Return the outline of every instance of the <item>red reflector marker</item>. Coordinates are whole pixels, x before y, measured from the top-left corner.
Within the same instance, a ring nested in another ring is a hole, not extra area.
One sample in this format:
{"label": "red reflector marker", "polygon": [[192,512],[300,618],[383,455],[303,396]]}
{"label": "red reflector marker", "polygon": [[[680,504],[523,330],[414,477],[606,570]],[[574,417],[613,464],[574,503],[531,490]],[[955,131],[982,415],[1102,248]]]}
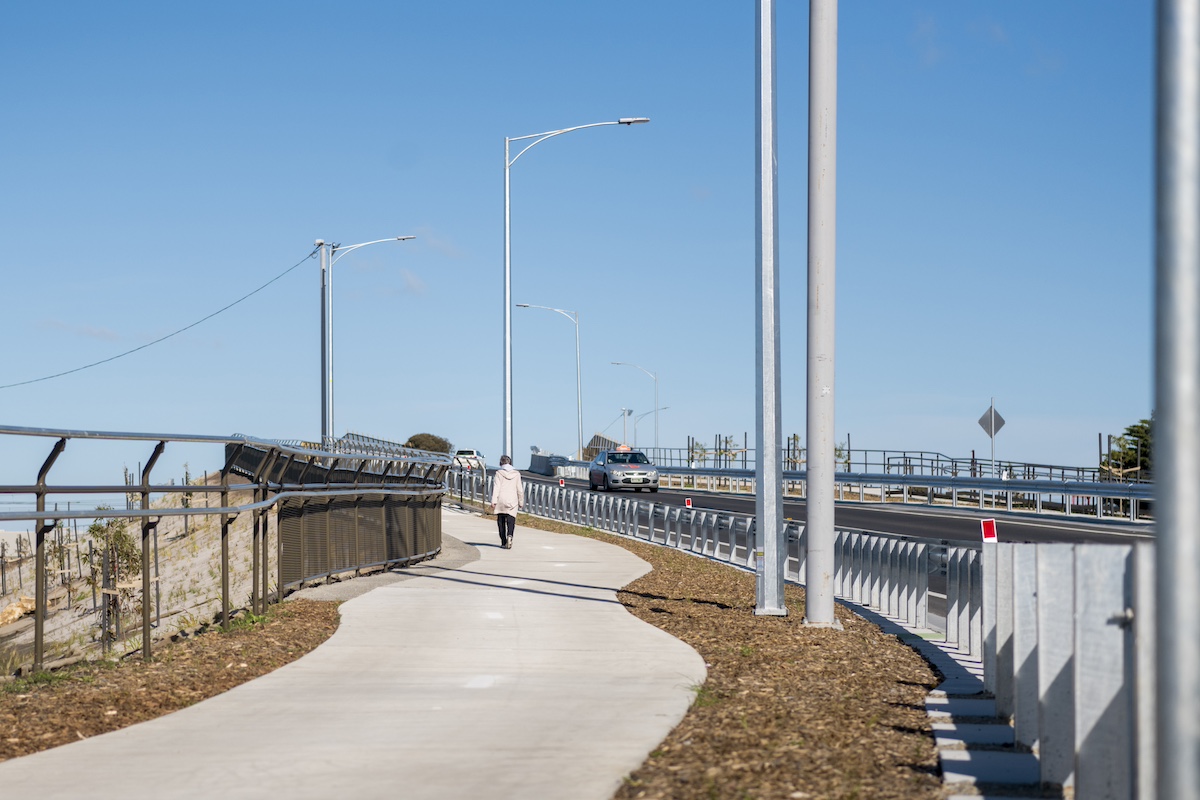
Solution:
{"label": "red reflector marker", "polygon": [[985,519],[981,521],[982,540],[985,542],[998,542],[996,528],[996,524],[994,519]]}

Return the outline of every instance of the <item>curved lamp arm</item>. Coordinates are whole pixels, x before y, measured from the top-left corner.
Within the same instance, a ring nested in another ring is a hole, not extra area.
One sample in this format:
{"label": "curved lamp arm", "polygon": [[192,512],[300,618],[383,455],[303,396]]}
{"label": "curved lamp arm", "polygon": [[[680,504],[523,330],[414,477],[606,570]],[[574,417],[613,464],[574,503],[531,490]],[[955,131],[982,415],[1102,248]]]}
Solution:
{"label": "curved lamp arm", "polygon": [[640,366],[627,362],[609,362],[613,365],[624,365],[633,367],[640,370],[657,382],[656,374],[651,372]]}
{"label": "curved lamp arm", "polygon": [[553,311],[562,315],[574,322],[578,323],[578,313],[556,308],[530,304],[516,304],[516,307],[521,308],[534,308]]}
{"label": "curved lamp arm", "polygon": [[336,253],[331,259],[329,267],[332,267],[335,262],[343,256],[359,248],[379,243],[394,241],[404,241],[414,239],[416,236],[399,236],[389,238],[360,243],[348,246],[332,245],[331,249],[331,253]]}
{"label": "curved lamp arm", "polygon": [[527,145],[506,163],[506,168],[511,167],[523,154],[536,145],[547,139],[578,130],[600,126],[619,125],[629,125],[649,122],[649,118],[639,117],[635,118],[621,118],[615,121],[608,121],[571,127],[554,131],[533,134],[517,137],[506,137],[506,143],[534,138],[534,141]]}

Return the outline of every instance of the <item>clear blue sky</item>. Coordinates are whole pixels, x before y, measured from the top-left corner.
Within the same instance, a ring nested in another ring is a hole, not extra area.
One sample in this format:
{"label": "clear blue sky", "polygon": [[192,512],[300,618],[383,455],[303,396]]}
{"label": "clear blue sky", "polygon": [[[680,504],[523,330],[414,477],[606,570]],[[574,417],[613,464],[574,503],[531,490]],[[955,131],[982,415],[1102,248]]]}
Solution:
{"label": "clear blue sky", "polygon": [[[624,407],[652,411],[653,383],[624,360],[660,374],[661,444],[683,446],[687,436],[754,435],[755,14],[753,4],[631,0],[585,3],[9,3],[2,8],[0,165],[4,290],[3,383],[28,380],[105,358],[165,335],[226,305],[306,257],[317,237],[347,244],[401,234],[416,241],[365,248],[338,262],[334,294],[337,428],[398,440],[428,430],[498,459],[501,435],[503,138],[628,116],[650,116],[650,125],[579,131],[539,145],[512,168],[513,300],[581,312],[585,433],[607,427]],[[1152,411],[1152,4],[1123,1],[985,2],[843,2],[840,17],[836,432],[856,448],[925,449],[962,457],[989,448],[977,421],[993,395],[1007,425],[996,440],[999,458],[1094,465],[1098,433],[1116,433]],[[313,438],[319,434],[319,268],[314,258],[241,305],[173,339],[112,363],[47,382],[0,390],[0,421],[12,425]],[[804,434],[807,133],[807,4],[779,2],[777,25],[784,431]],[[519,465],[531,445],[569,454],[576,443],[574,326],[551,312],[517,309],[514,313],[515,437]],[[639,444],[653,441],[653,415],[638,424]]]}

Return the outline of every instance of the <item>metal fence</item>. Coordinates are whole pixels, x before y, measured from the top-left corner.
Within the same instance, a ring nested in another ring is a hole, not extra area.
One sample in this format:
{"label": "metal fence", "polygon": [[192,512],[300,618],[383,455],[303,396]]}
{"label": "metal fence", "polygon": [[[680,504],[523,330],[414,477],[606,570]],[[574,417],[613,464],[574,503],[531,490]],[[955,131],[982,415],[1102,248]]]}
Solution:
{"label": "metal fence", "polygon": [[[878,532],[838,528],[836,535],[834,588],[839,599],[865,607],[909,628],[983,674],[982,688],[993,696],[998,730],[1039,757],[1040,781],[1047,786],[1074,786],[1076,798],[1154,797],[1154,662],[1153,545],[982,543],[978,545],[929,541]],[[674,548],[753,571],[755,524],[753,517],[646,502],[629,495],[591,492],[533,482],[525,484],[526,512]],[[804,583],[806,536],[802,526],[788,522],[787,580]],[[450,488],[464,499],[486,501],[491,481],[478,473],[453,472]]]}
{"label": "metal fence", "polygon": [[[33,483],[0,485],[0,492],[16,510],[0,510],[0,521],[33,521],[33,555],[13,564],[21,570],[16,588],[11,586],[8,564],[0,564],[0,584],[20,590],[34,583],[28,598],[9,591],[10,602],[0,601],[0,614],[12,608],[19,618],[0,628],[0,663],[7,668],[44,668],[48,646],[58,660],[73,650],[109,649],[132,638],[148,659],[152,641],[182,627],[184,621],[206,622],[214,616],[228,627],[234,600],[259,613],[290,589],[341,572],[357,572],[416,562],[436,554],[442,545],[440,508],[450,457],[398,447],[392,452],[378,440],[339,440],[336,452],[242,436],[225,437],[0,427],[8,453],[31,449],[30,443],[55,440]],[[95,446],[154,447],[133,484],[51,485],[50,475],[62,452]],[[152,472],[167,448],[221,448],[225,461],[220,471],[197,482],[151,483]],[[124,508],[98,507],[97,498],[125,499]],[[92,522],[81,538],[75,521]]]}
{"label": "metal fence", "polygon": [[[1040,479],[1008,479],[966,476],[941,476],[922,472],[866,473],[838,472],[834,474],[837,500],[870,503],[899,503],[1012,512],[1047,513],[1139,521],[1153,517],[1153,485],[1148,483],[1130,483]],[[752,494],[757,490],[754,470],[734,469],[711,469],[658,466],[661,487]],[[782,475],[785,495],[804,498],[806,492],[806,471],[785,470]],[[587,464],[570,462],[554,469],[557,476],[587,480]]]}
{"label": "metal fence", "polygon": [[[977,457],[953,457],[931,451],[854,449],[838,448],[836,462],[838,470],[848,472],[954,477],[1095,482],[1114,479],[1111,471],[1095,467],[1066,466],[1007,460],[997,460],[994,464],[990,459]],[[715,437],[711,443],[695,442],[691,448],[640,448],[657,466],[690,469],[740,469],[754,471],[756,460],[755,449],[747,445],[745,439],[736,440],[732,437]],[[784,442],[782,461],[783,469],[795,471],[804,469],[807,459],[806,448],[796,446],[791,439]],[[1138,482],[1143,480],[1132,473],[1123,480]]]}

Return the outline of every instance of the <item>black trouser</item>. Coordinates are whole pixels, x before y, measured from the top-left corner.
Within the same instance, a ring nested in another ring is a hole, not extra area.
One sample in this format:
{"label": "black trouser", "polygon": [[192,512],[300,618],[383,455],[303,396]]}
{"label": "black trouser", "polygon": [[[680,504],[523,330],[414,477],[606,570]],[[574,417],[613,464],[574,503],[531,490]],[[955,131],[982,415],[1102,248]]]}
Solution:
{"label": "black trouser", "polygon": [[497,513],[498,532],[502,546],[512,539],[514,533],[516,521],[515,515],[501,513]]}

